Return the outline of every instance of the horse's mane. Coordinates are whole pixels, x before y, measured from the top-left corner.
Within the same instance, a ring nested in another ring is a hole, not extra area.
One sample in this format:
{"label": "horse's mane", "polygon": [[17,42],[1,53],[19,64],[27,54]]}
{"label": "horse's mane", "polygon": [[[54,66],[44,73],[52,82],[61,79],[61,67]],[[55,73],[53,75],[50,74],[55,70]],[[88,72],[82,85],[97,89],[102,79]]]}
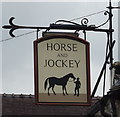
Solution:
{"label": "horse's mane", "polygon": [[72,75],[74,74],[71,73],[69,73],[64,76],[61,78],[68,78]]}

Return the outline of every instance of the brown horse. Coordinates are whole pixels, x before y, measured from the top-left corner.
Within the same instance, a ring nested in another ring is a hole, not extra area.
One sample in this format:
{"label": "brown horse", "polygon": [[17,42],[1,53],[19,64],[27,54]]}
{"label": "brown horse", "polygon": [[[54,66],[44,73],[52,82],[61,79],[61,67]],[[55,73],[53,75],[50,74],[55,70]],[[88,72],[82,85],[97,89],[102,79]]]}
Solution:
{"label": "brown horse", "polygon": [[[54,90],[54,86],[57,85],[61,85],[62,86],[63,94],[64,95],[65,95],[66,92],[66,95],[68,95],[66,87],[67,83],[69,79],[69,78],[73,78],[74,81],[76,79],[72,73],[70,73],[60,78],[54,77],[50,77],[45,80],[44,87],[46,91],[47,85],[48,80],[49,81],[48,94],[49,95],[50,95],[49,91],[52,86],[52,90],[54,94],[55,96],[56,94]],[[65,91],[65,92],[64,94],[64,89]]]}

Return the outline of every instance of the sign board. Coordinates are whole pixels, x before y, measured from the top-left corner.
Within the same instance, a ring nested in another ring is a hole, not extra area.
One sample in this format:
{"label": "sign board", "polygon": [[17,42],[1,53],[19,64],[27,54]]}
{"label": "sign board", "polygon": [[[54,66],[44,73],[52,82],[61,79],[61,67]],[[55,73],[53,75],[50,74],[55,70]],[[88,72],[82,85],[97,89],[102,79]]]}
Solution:
{"label": "sign board", "polygon": [[40,39],[34,41],[34,62],[35,82],[35,92],[36,100],[37,104],[49,104],[68,105],[89,105],[90,103],[90,60],[89,47],[89,43],[86,41],[82,39],[75,36],[67,35],[61,34],[63,35],[52,35],[40,38]]}

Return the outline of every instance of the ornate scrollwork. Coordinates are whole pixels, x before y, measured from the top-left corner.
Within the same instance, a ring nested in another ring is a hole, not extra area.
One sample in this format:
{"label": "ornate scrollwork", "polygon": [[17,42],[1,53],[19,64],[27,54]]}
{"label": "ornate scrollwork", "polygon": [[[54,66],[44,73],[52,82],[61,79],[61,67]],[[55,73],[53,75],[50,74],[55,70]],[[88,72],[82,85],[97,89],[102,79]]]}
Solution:
{"label": "ornate scrollwork", "polygon": [[16,18],[12,17],[9,19],[9,24],[11,25],[6,25],[2,27],[6,29],[10,29],[9,33],[11,35],[9,36],[15,37],[15,34],[14,36],[13,31],[19,28],[19,26],[15,25],[13,22],[13,20]]}
{"label": "ornate scrollwork", "polygon": [[110,12],[106,11],[105,10],[104,15],[108,15],[109,13]]}
{"label": "ornate scrollwork", "polygon": [[87,18],[83,18],[81,21],[82,26],[83,25],[87,25],[89,21]]}
{"label": "ornate scrollwork", "polygon": [[[110,19],[110,17],[108,17],[108,19],[103,23],[98,26],[95,27],[98,28],[104,26],[106,24],[107,24]],[[112,16],[113,15],[109,13],[111,12],[106,11],[105,10],[104,15],[108,15]]]}
{"label": "ornate scrollwork", "polygon": [[15,25],[13,22],[13,20],[16,18],[12,17],[9,19],[9,24],[11,25],[5,25],[1,28],[7,29],[11,29],[10,30],[9,32],[10,36],[15,37],[15,34],[14,36],[13,31],[15,31],[17,29],[36,29],[38,34],[39,29],[45,29],[49,30],[51,28],[49,27],[45,27],[31,26],[25,26]]}
{"label": "ornate scrollwork", "polygon": [[[63,20],[59,20],[55,22],[57,23],[53,24],[52,24],[48,27],[29,26],[22,26],[14,24],[13,21],[15,18],[13,17],[12,16],[9,20],[9,25],[4,25],[3,28],[6,29],[10,29],[10,30],[9,32],[10,36],[14,37],[16,36],[12,33],[17,29],[34,29],[38,31],[36,31],[38,34],[39,29],[44,29],[48,30],[53,29],[62,29],[66,30],[64,29],[71,30],[78,30],[76,31],[81,30],[89,30],[103,32],[107,32],[110,30],[108,29],[98,29],[98,30],[96,29],[106,24],[109,20],[109,17],[107,21],[100,25],[96,27],[96,26],[93,27],[92,25],[88,26],[88,24],[89,20],[87,18],[83,18],[81,21],[81,25],[77,23],[71,21]],[[58,24],[56,24],[60,22],[64,22],[68,24]],[[106,10],[105,15],[110,13],[107,11]],[[69,24],[67,23],[71,23]]]}

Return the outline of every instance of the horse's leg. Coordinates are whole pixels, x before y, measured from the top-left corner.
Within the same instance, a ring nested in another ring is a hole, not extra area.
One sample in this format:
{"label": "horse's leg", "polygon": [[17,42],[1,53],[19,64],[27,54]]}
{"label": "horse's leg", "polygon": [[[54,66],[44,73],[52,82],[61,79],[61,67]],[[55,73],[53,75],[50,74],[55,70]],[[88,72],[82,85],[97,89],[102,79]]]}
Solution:
{"label": "horse's leg", "polygon": [[48,88],[48,95],[50,95],[49,91],[51,87],[50,85]]}
{"label": "horse's leg", "polygon": [[64,97],[65,95],[64,91],[65,87],[65,86],[62,87],[63,93]]}
{"label": "horse's leg", "polygon": [[68,95],[67,90],[65,85],[65,89],[66,95]]}
{"label": "horse's leg", "polygon": [[53,85],[52,90],[54,94],[55,96],[56,94],[54,90],[54,87]]}

